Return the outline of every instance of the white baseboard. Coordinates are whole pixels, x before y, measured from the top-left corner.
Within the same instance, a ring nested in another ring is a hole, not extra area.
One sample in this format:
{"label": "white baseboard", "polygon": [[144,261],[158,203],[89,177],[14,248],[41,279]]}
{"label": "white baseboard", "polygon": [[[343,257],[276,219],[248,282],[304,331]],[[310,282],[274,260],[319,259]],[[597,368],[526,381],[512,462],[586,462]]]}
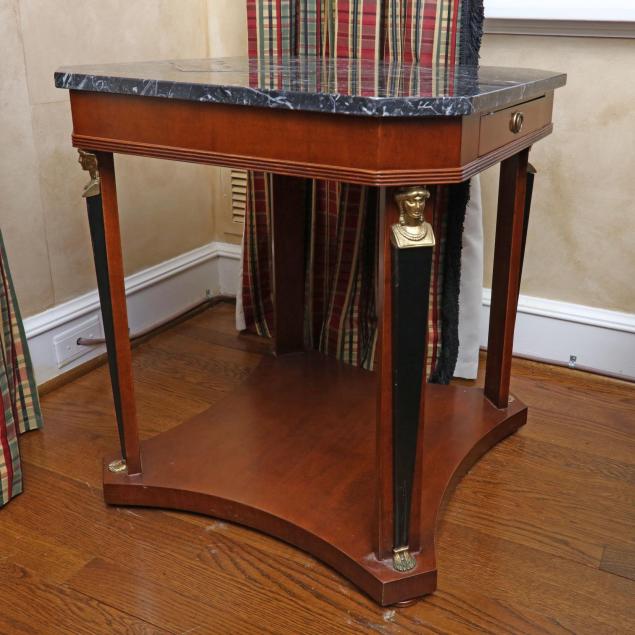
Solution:
{"label": "white baseboard", "polygon": [[[129,323],[132,332],[137,332],[152,326],[206,298],[221,295],[235,295],[238,282],[241,247],[227,243],[213,242],[125,278]],[[40,313],[26,318],[24,324],[37,382],[41,384],[105,352],[105,346],[86,347],[86,354],[59,369],[54,344],[55,337],[86,322],[92,315],[101,317],[97,289]]]}
{"label": "white baseboard", "polygon": [[565,20],[557,19],[528,19],[506,18],[485,18],[484,29],[485,34],[574,37],[612,38],[629,39],[635,38],[635,22],[631,21],[599,20],[569,19]]}
{"label": "white baseboard", "polygon": [[[514,347],[514,354],[560,364],[568,364],[572,355],[576,357],[576,367],[635,380],[635,315],[521,295],[519,301]],[[147,328],[208,297],[219,295],[235,295],[238,282],[241,247],[227,243],[213,242],[127,277],[126,284],[130,328],[133,333]],[[96,316],[100,316],[98,294],[96,290],[23,320],[38,385],[103,353],[104,346],[87,348],[86,354],[59,369],[54,348],[54,338]],[[489,315],[490,289],[484,289],[480,335],[481,345],[486,347]]]}
{"label": "white baseboard", "polygon": [[[560,364],[569,364],[572,355],[575,359],[574,367],[631,380],[635,379],[635,315],[569,303],[521,295],[519,300],[514,342],[514,354]],[[484,289],[480,336],[481,346],[487,347],[489,312],[491,293],[490,289]]]}

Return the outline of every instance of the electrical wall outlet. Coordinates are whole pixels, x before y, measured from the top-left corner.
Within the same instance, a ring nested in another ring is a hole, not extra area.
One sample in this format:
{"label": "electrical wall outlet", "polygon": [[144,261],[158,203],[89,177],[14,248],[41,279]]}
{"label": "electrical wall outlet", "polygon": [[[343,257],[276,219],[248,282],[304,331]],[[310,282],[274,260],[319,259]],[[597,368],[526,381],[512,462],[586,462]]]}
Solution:
{"label": "electrical wall outlet", "polygon": [[79,324],[57,335],[53,339],[53,343],[57,361],[58,368],[62,368],[79,358],[95,350],[95,346],[81,346],[77,344],[78,338],[103,338],[103,333],[101,319],[101,315],[95,315]]}

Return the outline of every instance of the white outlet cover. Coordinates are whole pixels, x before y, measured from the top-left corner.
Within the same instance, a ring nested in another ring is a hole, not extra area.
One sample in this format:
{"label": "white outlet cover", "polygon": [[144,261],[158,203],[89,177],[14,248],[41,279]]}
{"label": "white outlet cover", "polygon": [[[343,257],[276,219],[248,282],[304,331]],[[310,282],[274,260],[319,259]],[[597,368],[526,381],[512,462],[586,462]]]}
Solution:
{"label": "white outlet cover", "polygon": [[57,335],[53,338],[53,342],[58,368],[62,368],[79,358],[96,350],[96,346],[80,346],[76,344],[79,337],[92,339],[103,337],[103,331],[101,321],[101,315],[98,314]]}

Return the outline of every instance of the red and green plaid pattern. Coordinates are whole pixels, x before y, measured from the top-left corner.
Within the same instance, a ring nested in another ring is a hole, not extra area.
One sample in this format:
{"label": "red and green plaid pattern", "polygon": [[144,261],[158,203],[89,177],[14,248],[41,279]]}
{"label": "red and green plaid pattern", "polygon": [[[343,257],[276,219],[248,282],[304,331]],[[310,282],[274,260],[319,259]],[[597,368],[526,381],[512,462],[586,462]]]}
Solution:
{"label": "red and green plaid pattern", "polygon": [[381,3],[376,0],[341,0],[336,2],[327,2],[334,17],[329,22],[331,28],[328,48],[322,54],[331,57],[354,59],[379,59],[382,46],[380,35],[381,21]]}
{"label": "red and green plaid pattern", "polygon": [[376,191],[363,187],[341,183],[318,181],[314,187],[315,196],[311,212],[312,238],[307,274],[309,300],[312,304],[310,312],[311,331],[307,340],[312,346],[325,353],[359,366],[372,368],[376,338],[375,285],[375,269],[377,257],[376,225],[377,217]]}
{"label": "red and green plaid pattern", "polygon": [[296,33],[297,29],[296,16],[296,2],[285,0],[247,0],[248,22],[248,44],[250,57],[267,57],[276,58],[296,54]]}
{"label": "red and green plaid pattern", "polygon": [[[297,54],[337,58],[415,62],[433,68],[432,76],[424,69],[414,68],[409,81],[415,87],[427,82],[437,93],[451,91],[451,86],[440,85],[434,69],[452,66],[459,60],[461,0],[247,0],[250,56],[261,59],[255,85],[276,87],[280,81],[272,70],[278,57]],[[377,192],[373,188],[314,180],[309,215],[311,228],[308,249],[306,304],[307,308],[306,335],[307,345],[346,362],[371,369],[373,365],[376,343]],[[242,293],[246,325],[262,335],[270,336],[273,326],[270,234],[271,202],[269,177],[255,172],[250,176],[249,201],[245,225]],[[428,371],[434,369],[441,347],[441,301],[445,248],[445,218],[440,214],[432,220],[438,240],[435,250],[430,293]],[[338,88],[343,92],[357,92],[357,75],[334,66],[335,77],[315,78],[316,88]],[[395,94],[401,93],[402,86],[385,86]],[[390,73],[386,79],[378,77],[377,82],[391,81]]]}
{"label": "red and green plaid pattern", "polygon": [[37,390],[34,382],[30,359],[16,298],[10,274],[2,237],[0,231],[0,506],[4,505],[14,496],[22,492],[22,478],[18,440],[18,434],[41,427],[42,421]]}
{"label": "red and green plaid pattern", "polygon": [[274,316],[273,311],[273,297],[271,250],[271,175],[250,172],[248,182],[248,193],[245,226],[250,231],[245,231],[243,245],[244,250],[243,259],[242,293],[244,305],[245,320],[248,327],[253,327],[260,336],[271,337]]}
{"label": "red and green plaid pattern", "polygon": [[460,13],[462,4],[460,0],[386,0],[386,59],[408,63],[417,62],[429,67],[440,67],[453,66],[459,56],[460,36]]}

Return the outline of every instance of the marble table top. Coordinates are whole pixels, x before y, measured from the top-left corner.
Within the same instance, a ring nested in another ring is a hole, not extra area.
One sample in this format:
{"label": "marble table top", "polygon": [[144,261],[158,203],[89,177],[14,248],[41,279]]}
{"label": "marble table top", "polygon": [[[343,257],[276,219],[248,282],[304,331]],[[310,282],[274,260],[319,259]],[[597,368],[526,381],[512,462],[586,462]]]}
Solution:
{"label": "marble table top", "polygon": [[520,68],[458,66],[451,70],[407,64],[342,59],[331,60],[309,57],[296,57],[279,60],[238,58],[228,58],[130,63],[65,67],[55,72],[55,84],[58,88],[238,105],[378,117],[458,116],[487,111],[543,94],[566,84],[566,75],[562,73]]}

